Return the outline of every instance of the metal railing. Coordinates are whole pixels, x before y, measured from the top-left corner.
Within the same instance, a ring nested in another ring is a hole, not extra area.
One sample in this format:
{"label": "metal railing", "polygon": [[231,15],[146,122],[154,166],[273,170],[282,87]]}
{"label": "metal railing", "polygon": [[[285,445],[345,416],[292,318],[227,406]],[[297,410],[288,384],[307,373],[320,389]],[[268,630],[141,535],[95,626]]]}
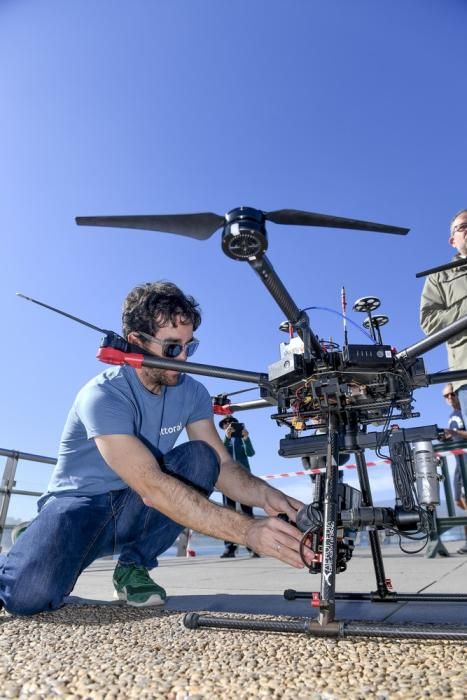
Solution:
{"label": "metal railing", "polygon": [[[10,527],[6,523],[9,506],[12,495],[32,496],[39,497],[43,492],[16,489],[16,473],[19,460],[46,464],[54,466],[57,460],[50,457],[0,448],[0,456],[7,457],[0,484],[0,543],[1,543],[4,531]],[[426,555],[431,559],[437,555],[450,556],[441,539],[442,534],[455,527],[467,525],[467,510],[465,516],[456,516],[455,504],[446,456],[439,455],[440,465],[443,478],[442,483],[448,516],[436,516],[434,529],[430,534],[430,540]],[[449,451],[454,453],[456,464],[459,466],[465,493],[467,493],[467,455],[463,454],[462,450],[467,448],[467,441],[455,442],[451,441],[447,443],[439,443],[434,446],[434,452],[439,453]]]}
{"label": "metal railing", "polygon": [[8,528],[6,521],[11,498],[12,495],[32,496],[39,497],[43,492],[16,489],[16,473],[19,460],[29,461],[51,465],[55,465],[57,460],[49,457],[28,453],[0,448],[0,456],[7,457],[0,484],[0,543],[1,543],[4,531]]}

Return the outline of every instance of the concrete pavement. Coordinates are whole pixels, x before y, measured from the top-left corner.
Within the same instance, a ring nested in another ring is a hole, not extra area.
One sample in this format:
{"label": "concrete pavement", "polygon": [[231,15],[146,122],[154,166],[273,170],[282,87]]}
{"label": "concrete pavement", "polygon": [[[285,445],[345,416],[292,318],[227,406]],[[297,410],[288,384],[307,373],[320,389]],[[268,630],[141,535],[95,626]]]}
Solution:
{"label": "concrete pavement", "polygon": [[[301,599],[292,601],[284,600],[283,590],[319,591],[320,577],[289,567],[274,559],[266,558],[252,559],[244,555],[233,559],[197,556],[193,558],[161,558],[159,567],[151,572],[152,577],[167,590],[168,598],[165,609],[177,611],[196,611],[316,617],[317,613],[308,600]],[[446,545],[452,556],[427,559],[423,554],[405,555],[395,546],[385,547],[383,553],[386,576],[392,581],[393,590],[399,593],[434,593],[467,594],[467,557],[454,554],[460,543],[452,542]],[[422,602],[388,602],[336,601],[336,619],[406,623],[467,624],[467,602],[428,603]],[[82,574],[69,600],[75,604],[106,603],[120,606],[118,601],[113,602],[112,572],[116,562],[108,560],[98,560]],[[368,548],[357,547],[345,573],[337,575],[336,592],[369,593],[375,589],[375,578],[372,559]]]}

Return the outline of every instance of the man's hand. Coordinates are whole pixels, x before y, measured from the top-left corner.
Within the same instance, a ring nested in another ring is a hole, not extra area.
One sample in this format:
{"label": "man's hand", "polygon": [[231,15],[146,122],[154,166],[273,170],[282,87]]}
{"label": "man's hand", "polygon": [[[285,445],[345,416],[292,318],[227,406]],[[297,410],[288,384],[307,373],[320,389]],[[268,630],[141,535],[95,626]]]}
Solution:
{"label": "man's hand", "polygon": [[[297,512],[305,504],[273,488],[268,488],[265,494],[265,500],[263,508],[270,517],[260,520],[256,520],[248,530],[246,536],[248,546],[257,553],[274,557],[296,568],[303,568],[304,564],[300,555],[300,544],[304,534],[294,526],[277,517],[280,514],[286,514],[291,523],[295,523]],[[303,554],[306,562],[309,566],[313,559],[312,550],[307,546],[303,546]]]}
{"label": "man's hand", "polygon": [[460,508],[464,510],[467,510],[467,500],[463,497],[461,497],[461,498],[455,501],[456,505]]}
{"label": "man's hand", "polygon": [[[246,536],[246,543],[248,547],[258,554],[275,557],[281,561],[296,568],[304,568],[304,564],[300,555],[300,545],[303,535],[297,528],[281,519],[276,517],[271,517],[254,521],[247,531]],[[310,565],[313,559],[313,555],[312,550],[307,546],[303,546],[303,552],[306,563]]]}
{"label": "man's hand", "polygon": [[444,434],[447,439],[466,440],[467,438],[467,430],[457,429],[444,429]]}
{"label": "man's hand", "polygon": [[[227,427],[225,429],[225,434],[228,440],[232,439],[232,434],[235,430],[236,423],[229,423]],[[242,439],[246,440],[249,436],[249,433],[247,429],[244,427],[242,431]]]}
{"label": "man's hand", "polygon": [[265,500],[263,507],[267,514],[271,516],[275,516],[284,513],[288,516],[289,520],[295,523],[297,511],[305,505],[303,503],[273,488],[268,488],[265,494]]}
{"label": "man's hand", "polygon": [[459,436],[459,431],[455,429],[444,429],[444,433],[445,439],[461,439],[460,434]]}

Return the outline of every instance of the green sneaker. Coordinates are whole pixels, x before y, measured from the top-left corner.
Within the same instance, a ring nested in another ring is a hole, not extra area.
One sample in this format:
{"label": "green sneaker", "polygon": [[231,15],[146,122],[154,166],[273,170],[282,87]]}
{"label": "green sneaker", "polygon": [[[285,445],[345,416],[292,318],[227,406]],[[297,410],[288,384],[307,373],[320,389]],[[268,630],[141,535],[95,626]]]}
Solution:
{"label": "green sneaker", "polygon": [[125,566],[117,564],[113,576],[113,583],[115,588],[114,597],[126,601],[130,605],[137,607],[164,605],[167,596],[165,590],[154,582],[150,577],[146,568],[139,566]]}

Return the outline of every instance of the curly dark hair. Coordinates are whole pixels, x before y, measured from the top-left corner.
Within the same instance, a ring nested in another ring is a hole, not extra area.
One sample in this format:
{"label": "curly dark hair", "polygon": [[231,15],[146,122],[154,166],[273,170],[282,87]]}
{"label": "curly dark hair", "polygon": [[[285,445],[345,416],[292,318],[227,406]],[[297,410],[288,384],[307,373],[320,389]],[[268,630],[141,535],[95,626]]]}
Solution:
{"label": "curly dark hair", "polygon": [[122,328],[124,337],[127,338],[130,332],[142,332],[154,336],[160,328],[171,322],[175,324],[177,320],[184,325],[192,324],[195,331],[199,327],[201,320],[201,312],[198,304],[193,297],[185,295],[175,284],[165,281],[160,281],[152,283],[146,283],[136,286],[127,296],[123,304],[122,315]]}

